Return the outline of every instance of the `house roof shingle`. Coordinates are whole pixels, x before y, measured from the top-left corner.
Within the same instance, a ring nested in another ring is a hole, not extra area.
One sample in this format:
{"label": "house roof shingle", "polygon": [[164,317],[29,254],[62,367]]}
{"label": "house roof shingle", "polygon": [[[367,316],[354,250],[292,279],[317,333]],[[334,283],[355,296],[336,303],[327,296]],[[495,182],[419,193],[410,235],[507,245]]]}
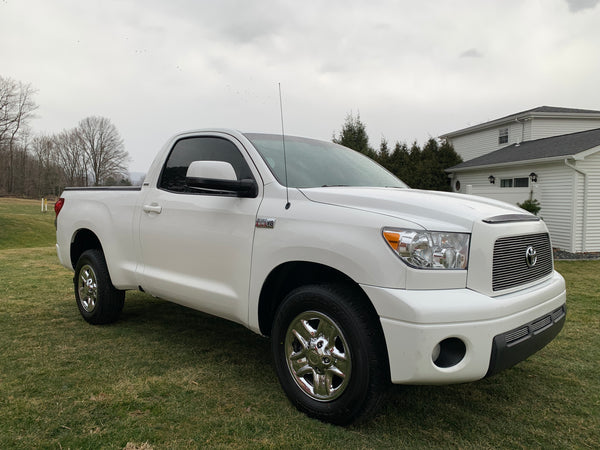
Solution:
{"label": "house roof shingle", "polygon": [[484,166],[550,158],[565,157],[572,156],[587,150],[600,146],[600,128],[591,130],[522,142],[519,144],[514,144],[462,163],[445,170],[448,172]]}

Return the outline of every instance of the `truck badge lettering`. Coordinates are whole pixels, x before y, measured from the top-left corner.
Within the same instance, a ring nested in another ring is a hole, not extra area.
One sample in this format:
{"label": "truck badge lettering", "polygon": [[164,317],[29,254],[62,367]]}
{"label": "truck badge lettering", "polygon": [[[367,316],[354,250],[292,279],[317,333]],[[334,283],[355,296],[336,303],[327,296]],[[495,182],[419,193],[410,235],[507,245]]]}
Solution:
{"label": "truck badge lettering", "polygon": [[256,228],[262,228],[273,229],[275,225],[276,221],[276,219],[272,218],[257,218],[256,221]]}

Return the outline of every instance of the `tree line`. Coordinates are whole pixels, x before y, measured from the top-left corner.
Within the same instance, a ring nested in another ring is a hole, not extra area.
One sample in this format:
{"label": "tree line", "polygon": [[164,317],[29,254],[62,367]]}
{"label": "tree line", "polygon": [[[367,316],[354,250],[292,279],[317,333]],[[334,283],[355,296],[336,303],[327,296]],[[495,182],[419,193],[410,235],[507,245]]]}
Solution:
{"label": "tree line", "polygon": [[409,147],[404,143],[396,142],[392,149],[385,139],[381,140],[378,152],[370,146],[365,124],[360,119],[360,115],[349,114],[346,118],[342,129],[337,136],[333,135],[333,142],[349,147],[364,154],[377,162],[413,188],[446,191],[451,191],[450,180],[444,170],[462,162],[462,158],[457,154],[451,144],[431,138],[421,147],[415,142]]}
{"label": "tree line", "polygon": [[33,197],[58,196],[66,186],[90,186],[124,184],[130,184],[127,171],[128,154],[125,150],[123,142],[116,127],[105,117],[92,116],[82,119],[73,129],[67,129],[55,134],[33,134],[30,124],[38,107],[34,100],[35,91],[31,85],[0,76],[0,194]]}

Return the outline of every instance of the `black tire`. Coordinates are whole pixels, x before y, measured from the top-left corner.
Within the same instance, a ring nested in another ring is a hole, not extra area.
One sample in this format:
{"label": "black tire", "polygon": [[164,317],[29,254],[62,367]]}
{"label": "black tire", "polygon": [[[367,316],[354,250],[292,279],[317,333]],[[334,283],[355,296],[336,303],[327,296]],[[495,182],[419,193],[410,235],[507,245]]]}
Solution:
{"label": "black tire", "polygon": [[368,418],[376,412],[386,391],[390,384],[389,367],[385,342],[378,317],[366,298],[350,286],[330,284],[302,286],[288,294],[278,309],[272,329],[272,349],[277,373],[283,389],[290,400],[299,410],[314,418],[339,425],[346,425]]}
{"label": "black tire", "polygon": [[125,291],[116,289],[112,284],[104,256],[101,250],[92,249],[83,252],[77,263],[73,280],[77,306],[82,316],[90,324],[104,324],[111,323],[117,320],[123,308],[125,295]]}

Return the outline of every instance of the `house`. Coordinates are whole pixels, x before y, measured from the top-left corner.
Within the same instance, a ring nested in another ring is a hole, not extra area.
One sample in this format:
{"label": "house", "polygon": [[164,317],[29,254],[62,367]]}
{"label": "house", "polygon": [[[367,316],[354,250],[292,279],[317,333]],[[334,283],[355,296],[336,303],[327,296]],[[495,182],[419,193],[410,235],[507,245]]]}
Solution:
{"label": "house", "polygon": [[573,253],[588,252],[600,252],[600,111],[542,106],[439,136],[451,143],[465,162],[445,170],[451,178],[454,191],[484,196],[516,204],[529,199],[536,199],[542,208],[539,214],[547,224],[554,247]]}

